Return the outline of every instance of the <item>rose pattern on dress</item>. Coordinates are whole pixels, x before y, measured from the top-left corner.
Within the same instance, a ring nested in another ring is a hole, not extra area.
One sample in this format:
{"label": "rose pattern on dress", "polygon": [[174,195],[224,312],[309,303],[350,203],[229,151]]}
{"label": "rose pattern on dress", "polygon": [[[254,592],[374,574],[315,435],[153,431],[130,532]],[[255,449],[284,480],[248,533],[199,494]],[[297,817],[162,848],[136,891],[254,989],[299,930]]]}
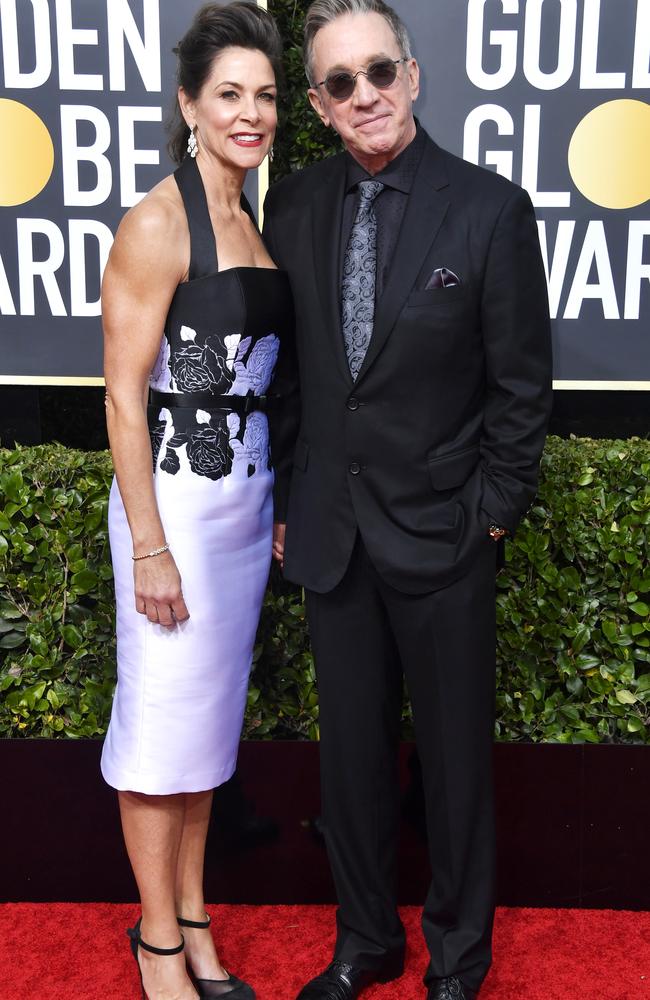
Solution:
{"label": "rose pattern on dress", "polygon": [[191,343],[175,353],[170,362],[172,377],[176,387],[176,391],[181,392],[210,391],[216,384],[216,380],[205,363],[206,350],[195,343]]}
{"label": "rose pattern on dress", "polygon": [[232,468],[233,451],[229,443],[227,424],[223,421],[218,424],[216,428],[205,424],[189,434],[187,444],[187,455],[192,471],[213,480],[219,479],[229,474]]}
{"label": "rose pattern on dress", "polygon": [[219,337],[215,335],[205,339],[203,346],[192,341],[171,356],[170,363],[172,378],[178,392],[190,392],[211,391],[217,393],[227,392],[235,378],[226,366],[225,347]]}
{"label": "rose pattern on dress", "polygon": [[163,335],[158,356],[150,374],[149,382],[150,388],[162,391],[167,391],[170,387],[170,379],[169,364],[171,349],[167,337]]}
{"label": "rose pattern on dress", "polygon": [[212,417],[209,423],[198,424],[195,419],[195,411],[189,408],[186,412],[173,411],[177,426],[181,422],[186,425],[181,429],[175,425],[174,433],[166,444],[165,455],[159,466],[162,471],[175,475],[180,471],[181,464],[179,454],[180,449],[184,447],[190,469],[193,473],[215,481],[229,474],[232,468],[234,453],[229,441],[228,428],[223,415],[216,416],[216,426],[212,426]]}
{"label": "rose pattern on dress", "polygon": [[237,413],[231,411],[227,417],[231,448],[233,449],[233,465],[245,462],[249,479],[257,471],[269,470],[271,466],[268,436],[268,425],[265,416],[259,412],[252,412],[243,421]]}
{"label": "rose pattern on dress", "polygon": [[238,348],[241,341],[241,335],[237,334],[224,337],[224,342],[227,352],[226,365],[229,371],[233,373],[234,367],[234,362],[237,355]]}
{"label": "rose pattern on dress", "polygon": [[257,471],[268,467],[269,452],[268,431],[268,424],[265,416],[257,410],[248,415],[243,436],[243,450],[248,459],[248,473],[249,477]]}
{"label": "rose pattern on dress", "polygon": [[240,341],[234,363],[235,380],[232,389],[233,394],[244,395],[250,391],[257,395],[263,395],[267,390],[271,380],[277,359],[280,345],[279,338],[272,333],[258,340],[251,348],[252,338],[246,337]]}
{"label": "rose pattern on dress", "polygon": [[[279,339],[273,332],[257,339],[231,334],[221,337],[216,334],[202,334],[183,324],[170,351],[166,336],[167,351],[163,346],[150,380],[151,387],[176,392],[210,392],[216,395],[263,395],[271,383],[280,345]],[[233,411],[199,409],[176,407],[165,412],[173,422],[172,435],[166,442],[165,453],[158,467],[167,474],[176,475],[181,467],[179,452],[184,447],[191,472],[215,481],[230,474],[234,464],[245,462],[249,477],[260,471],[271,468],[267,417],[258,410],[241,416]],[[155,468],[163,442],[167,423],[162,412],[150,431]],[[163,357],[168,364],[168,380],[166,384],[160,368]]]}
{"label": "rose pattern on dress", "polygon": [[218,373],[221,387],[219,391],[222,393],[227,393],[234,382],[234,375],[228,363],[227,348],[223,341],[217,336],[206,338],[206,346],[208,350],[212,352],[213,357],[210,361],[210,366],[212,370]]}
{"label": "rose pattern on dress", "polygon": [[166,425],[164,420],[159,419],[154,422],[150,422],[149,433],[151,446],[153,467],[154,473],[156,468],[158,458],[165,433]]}
{"label": "rose pattern on dress", "polygon": [[180,469],[180,461],[177,453],[172,446],[171,447],[171,442],[167,445],[165,455],[160,464],[160,468],[166,472],[175,475]]}

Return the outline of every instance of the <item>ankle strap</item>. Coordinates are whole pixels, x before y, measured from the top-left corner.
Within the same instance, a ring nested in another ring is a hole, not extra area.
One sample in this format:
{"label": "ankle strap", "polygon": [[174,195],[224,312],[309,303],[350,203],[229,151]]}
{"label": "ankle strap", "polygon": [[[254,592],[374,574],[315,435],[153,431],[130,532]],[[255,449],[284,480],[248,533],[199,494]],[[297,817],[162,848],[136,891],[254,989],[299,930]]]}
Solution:
{"label": "ankle strap", "polygon": [[184,939],[181,934],[181,942],[178,946],[171,948],[161,948],[150,945],[142,939],[140,932],[139,921],[136,927],[127,929],[127,934],[132,941],[136,942],[141,949],[150,953],[161,956],[171,956],[176,955],[182,952],[184,948]]}
{"label": "ankle strap", "polygon": [[205,929],[209,928],[211,924],[211,920],[210,916],[206,914],[206,919],[203,921],[193,921],[179,916],[177,919],[179,926],[183,927],[199,929]]}

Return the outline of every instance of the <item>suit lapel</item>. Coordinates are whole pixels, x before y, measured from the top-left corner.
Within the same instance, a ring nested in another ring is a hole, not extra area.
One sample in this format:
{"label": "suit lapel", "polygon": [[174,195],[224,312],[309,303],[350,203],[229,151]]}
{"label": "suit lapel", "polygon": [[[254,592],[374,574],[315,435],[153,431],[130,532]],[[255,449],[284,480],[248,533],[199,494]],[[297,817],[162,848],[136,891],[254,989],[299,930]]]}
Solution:
{"label": "suit lapel", "polygon": [[386,286],[376,306],[373,334],[357,379],[358,383],[379,354],[393,329],[399,314],[416,280],[425,258],[432,246],[448,209],[449,201],[443,189],[449,184],[439,148],[428,138],[407,204]]}
{"label": "suit lapel", "polygon": [[339,272],[341,227],[346,173],[344,156],[339,156],[331,160],[331,169],[324,184],[319,187],[312,202],[314,272],[321,302],[322,327],[334,353],[338,364],[348,382],[352,382],[341,331],[340,306],[340,276]]}

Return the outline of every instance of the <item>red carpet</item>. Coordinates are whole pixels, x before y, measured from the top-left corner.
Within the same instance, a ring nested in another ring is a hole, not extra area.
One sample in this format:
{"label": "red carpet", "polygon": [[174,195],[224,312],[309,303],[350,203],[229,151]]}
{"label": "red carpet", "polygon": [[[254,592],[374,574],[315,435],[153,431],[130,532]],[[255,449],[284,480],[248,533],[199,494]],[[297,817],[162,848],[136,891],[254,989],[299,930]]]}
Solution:
{"label": "red carpet", "polygon": [[[499,909],[495,929],[495,963],[480,996],[484,1000],[650,1000],[650,913],[566,910]],[[0,1000],[136,1000],[140,996],[135,965],[130,955],[124,928],[138,916],[135,906],[50,904],[5,904],[0,907]],[[294,1000],[300,986],[328,962],[333,942],[333,907],[250,907],[220,906],[210,907],[224,965],[256,986],[258,1000]],[[411,907],[402,910],[409,941],[406,972],[398,982],[368,990],[362,1000],[425,1000],[421,977],[426,961],[417,908]]]}

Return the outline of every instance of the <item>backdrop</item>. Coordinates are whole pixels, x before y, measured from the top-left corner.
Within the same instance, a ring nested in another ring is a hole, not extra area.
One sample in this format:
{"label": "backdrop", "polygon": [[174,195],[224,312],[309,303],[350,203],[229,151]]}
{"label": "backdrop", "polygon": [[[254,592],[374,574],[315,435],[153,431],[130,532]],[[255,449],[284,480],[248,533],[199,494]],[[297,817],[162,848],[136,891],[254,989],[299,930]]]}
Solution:
{"label": "backdrop", "polygon": [[[650,0],[392,0],[411,31],[424,80],[417,111],[424,125],[442,145],[525,186],[532,196],[538,216],[554,323],[556,387],[565,388],[650,388]],[[1,0],[0,11],[2,93],[0,109],[0,382],[99,382],[101,373],[101,335],[98,315],[100,275],[120,216],[169,170],[162,121],[173,101],[173,48],[199,3],[174,4],[168,0]],[[248,192],[257,203],[256,178],[250,178]]]}
{"label": "backdrop", "polygon": [[[0,0],[2,94],[0,106],[0,382],[95,384],[101,382],[102,352],[99,299],[100,278],[118,223],[126,210],[173,168],[165,149],[164,123],[175,103],[175,57],[172,50],[188,26],[200,0],[177,3],[170,0]],[[253,204],[257,206],[257,177],[248,177],[246,191]]]}
{"label": "backdrop", "polygon": [[442,145],[465,158],[502,173],[527,189],[537,210],[553,320],[556,388],[650,388],[650,104],[650,0],[397,0],[393,3],[411,30],[415,52],[424,71],[423,91],[418,107],[422,123]]}

